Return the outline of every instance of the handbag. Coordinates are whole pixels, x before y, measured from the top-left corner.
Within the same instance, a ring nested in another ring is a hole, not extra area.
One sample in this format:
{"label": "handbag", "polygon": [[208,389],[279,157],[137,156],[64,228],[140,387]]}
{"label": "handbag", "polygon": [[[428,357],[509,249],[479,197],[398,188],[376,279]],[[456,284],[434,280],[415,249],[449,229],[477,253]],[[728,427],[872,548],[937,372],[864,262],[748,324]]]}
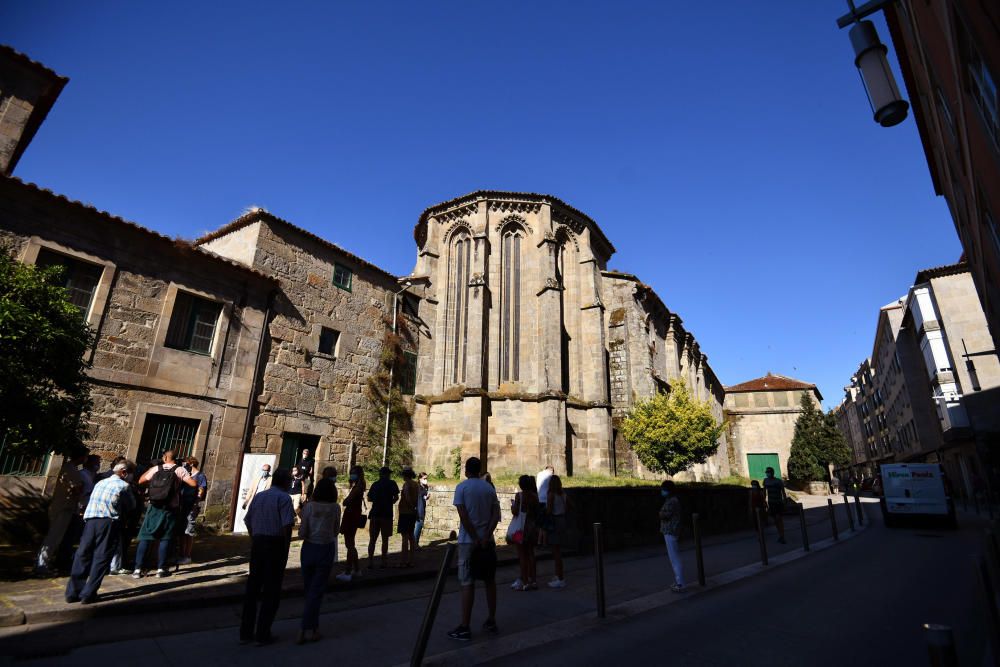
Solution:
{"label": "handbag", "polygon": [[506,532],[506,540],[508,544],[522,544],[524,540],[524,530],[526,519],[526,513],[521,506],[520,495],[518,493],[519,503],[519,513],[511,519]]}

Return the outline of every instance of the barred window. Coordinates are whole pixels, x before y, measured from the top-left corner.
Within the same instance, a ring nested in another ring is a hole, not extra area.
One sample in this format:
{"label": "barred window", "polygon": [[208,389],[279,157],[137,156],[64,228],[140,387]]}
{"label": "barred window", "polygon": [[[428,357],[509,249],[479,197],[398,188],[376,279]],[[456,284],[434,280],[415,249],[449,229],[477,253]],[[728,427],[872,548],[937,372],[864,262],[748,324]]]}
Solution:
{"label": "barred window", "polygon": [[88,315],[97,286],[101,278],[104,267],[96,264],[79,260],[42,247],[39,252],[35,263],[37,267],[46,268],[55,266],[63,268],[59,284],[66,289],[68,300],[80,310],[85,319]]}

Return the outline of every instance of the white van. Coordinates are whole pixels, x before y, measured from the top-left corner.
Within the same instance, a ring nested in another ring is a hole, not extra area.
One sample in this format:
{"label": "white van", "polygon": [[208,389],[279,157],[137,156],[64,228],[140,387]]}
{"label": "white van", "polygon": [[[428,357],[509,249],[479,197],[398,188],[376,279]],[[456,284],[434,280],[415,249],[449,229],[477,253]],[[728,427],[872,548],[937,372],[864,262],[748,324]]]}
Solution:
{"label": "white van", "polygon": [[880,465],[883,495],[880,503],[886,526],[891,527],[905,523],[914,523],[926,521],[954,527],[956,522],[954,505],[946,487],[943,469],[939,464],[911,464],[884,464]]}

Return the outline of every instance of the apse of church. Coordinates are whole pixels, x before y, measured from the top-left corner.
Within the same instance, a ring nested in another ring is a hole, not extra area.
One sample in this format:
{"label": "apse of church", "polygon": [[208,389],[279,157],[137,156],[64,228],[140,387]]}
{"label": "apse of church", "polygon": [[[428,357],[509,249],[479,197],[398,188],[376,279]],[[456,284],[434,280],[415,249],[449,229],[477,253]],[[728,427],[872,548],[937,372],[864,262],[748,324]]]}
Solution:
{"label": "apse of church", "polygon": [[532,472],[549,463],[564,472],[610,472],[611,421],[605,339],[605,314],[600,292],[601,273],[614,249],[592,219],[553,197],[530,194],[479,192],[432,207],[422,214],[415,231],[419,253],[411,290],[420,297],[420,331],[415,427],[411,443],[419,467],[450,470],[453,450],[460,446],[463,458],[480,455],[492,471]]}

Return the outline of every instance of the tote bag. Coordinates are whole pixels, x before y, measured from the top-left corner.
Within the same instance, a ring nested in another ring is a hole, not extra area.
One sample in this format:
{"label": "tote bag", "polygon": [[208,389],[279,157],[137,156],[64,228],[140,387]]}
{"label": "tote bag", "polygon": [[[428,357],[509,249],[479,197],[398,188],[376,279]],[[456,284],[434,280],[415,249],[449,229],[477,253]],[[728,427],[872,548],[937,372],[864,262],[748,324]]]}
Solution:
{"label": "tote bag", "polygon": [[[506,540],[508,544],[522,544],[524,537],[524,530],[526,518],[526,512],[521,508],[517,515],[512,518],[506,532]],[[519,503],[519,509],[521,504],[520,497],[518,493]]]}

